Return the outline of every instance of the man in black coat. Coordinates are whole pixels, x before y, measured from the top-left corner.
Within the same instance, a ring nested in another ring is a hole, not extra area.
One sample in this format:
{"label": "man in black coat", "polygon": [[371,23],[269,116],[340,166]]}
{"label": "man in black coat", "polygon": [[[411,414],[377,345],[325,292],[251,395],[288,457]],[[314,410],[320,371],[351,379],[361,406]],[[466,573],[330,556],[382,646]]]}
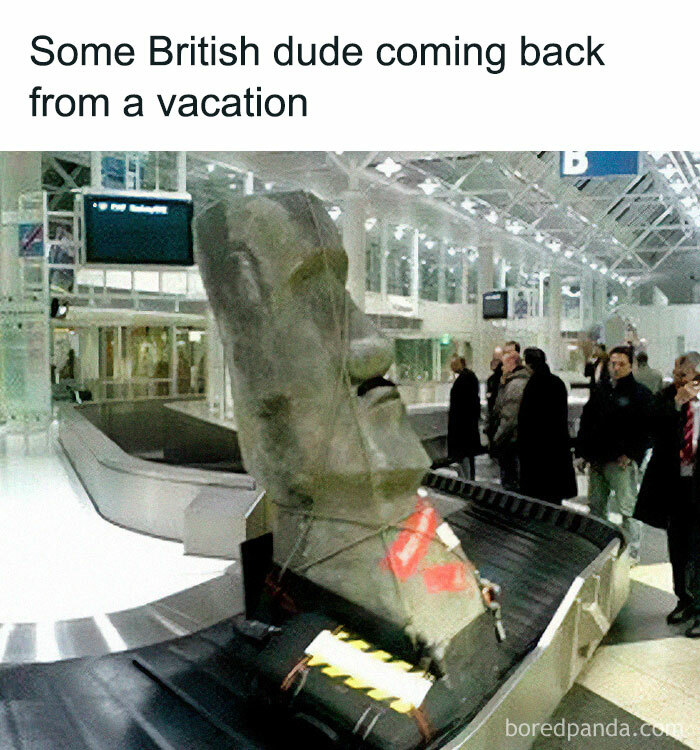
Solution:
{"label": "man in black coat", "polygon": [[450,362],[451,370],[458,375],[451,388],[448,418],[448,456],[454,462],[460,462],[466,479],[475,480],[475,456],[482,452],[479,430],[479,426],[481,406],[479,392],[479,382],[474,372],[467,368],[464,358],[456,356]]}
{"label": "man in black coat", "polygon": [[635,516],[649,525],[667,529],[669,554],[673,570],[674,590],[679,601],[676,607],[667,617],[668,624],[679,624],[694,618],[693,623],[686,633],[687,637],[700,638],[700,470],[698,466],[697,440],[700,429],[700,405],[697,400],[700,389],[700,353],[690,352],[675,361],[673,384],[661,391],[656,403],[653,453],[642,484]]}
{"label": "man in black coat", "polygon": [[544,351],[537,348],[526,348],[524,354],[525,363],[531,374],[523,393],[518,419],[518,447],[520,470],[520,492],[528,496],[555,503],[577,495],[577,486],[571,451],[571,442],[568,430],[568,399],[566,387],[562,380],[551,373]]}
{"label": "man in black coat", "polygon": [[584,407],[577,439],[577,453],[590,464],[588,498],[591,512],[621,525],[628,535],[630,555],[633,560],[638,560],[641,542],[641,525],[633,516],[636,507],[640,475],[639,468],[651,443],[652,417],[652,395],[646,387],[636,382],[632,374],[633,354],[629,347],[615,347],[610,354],[612,381],[610,386],[601,383],[593,389],[591,397]]}

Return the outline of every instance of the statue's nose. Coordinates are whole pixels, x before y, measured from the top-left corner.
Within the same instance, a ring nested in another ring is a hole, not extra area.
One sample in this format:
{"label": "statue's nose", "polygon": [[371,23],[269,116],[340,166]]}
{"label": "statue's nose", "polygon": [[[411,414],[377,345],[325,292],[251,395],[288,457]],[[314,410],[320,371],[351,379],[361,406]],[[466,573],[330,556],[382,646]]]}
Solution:
{"label": "statue's nose", "polygon": [[365,337],[352,339],[350,343],[350,349],[348,369],[352,382],[358,383],[382,376],[387,372],[393,361],[393,346],[391,342],[378,335],[371,335]]}
{"label": "statue's nose", "polygon": [[373,325],[367,316],[362,312],[350,301],[349,330],[350,345],[349,350],[348,371],[352,382],[359,383],[385,375],[393,362],[393,343],[382,336]]}

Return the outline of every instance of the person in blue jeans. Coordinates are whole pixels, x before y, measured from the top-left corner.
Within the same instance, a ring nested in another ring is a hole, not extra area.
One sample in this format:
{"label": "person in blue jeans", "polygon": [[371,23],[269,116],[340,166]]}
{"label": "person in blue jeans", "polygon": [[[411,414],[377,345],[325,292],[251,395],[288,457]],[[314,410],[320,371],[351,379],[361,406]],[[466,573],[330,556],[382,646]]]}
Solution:
{"label": "person in blue jeans", "polygon": [[631,347],[613,348],[610,354],[610,372],[612,379],[609,384],[601,383],[593,389],[590,400],[584,406],[577,441],[577,453],[590,465],[588,497],[590,511],[621,526],[628,536],[631,560],[638,561],[641,543],[641,524],[634,516],[640,481],[640,467],[651,444],[653,401],[650,390],[634,379],[632,372],[634,356]]}

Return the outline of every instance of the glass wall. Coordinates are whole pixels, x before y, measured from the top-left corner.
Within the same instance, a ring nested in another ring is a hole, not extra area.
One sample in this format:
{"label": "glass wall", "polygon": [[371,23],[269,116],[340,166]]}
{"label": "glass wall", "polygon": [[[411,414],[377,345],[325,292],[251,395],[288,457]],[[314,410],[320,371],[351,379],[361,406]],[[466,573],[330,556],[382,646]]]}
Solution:
{"label": "glass wall", "polygon": [[449,247],[446,252],[445,289],[445,302],[451,304],[457,304],[462,302],[463,292],[463,263],[468,262],[466,259],[465,250],[453,247]]}
{"label": "glass wall", "polygon": [[199,329],[161,325],[157,326],[104,326],[81,328],[56,327],[53,332],[53,352],[52,377],[55,399],[70,398],[70,390],[89,391],[94,401],[202,395],[206,392],[207,350],[206,332]]}
{"label": "glass wall", "polygon": [[452,376],[450,365],[451,359],[458,351],[463,352],[468,365],[472,363],[472,347],[470,342],[458,342],[448,335],[437,338],[395,339],[395,362],[390,377],[400,384],[435,382],[448,382]]}
{"label": "glass wall", "polygon": [[387,288],[388,294],[411,296],[412,264],[412,249],[413,235],[412,231],[401,226],[391,227],[386,254]]}
{"label": "glass wall", "polygon": [[425,382],[433,380],[433,339],[396,339],[395,344],[395,377],[399,383],[412,382]]}
{"label": "glass wall", "polygon": [[429,239],[424,239],[420,241],[419,250],[419,295],[421,299],[432,301],[438,301],[440,296],[440,288],[441,284],[440,273],[440,261],[442,250],[440,243]]}
{"label": "glass wall", "polygon": [[379,230],[375,227],[373,231],[367,232],[366,238],[366,287],[367,291],[381,293],[381,240]]}

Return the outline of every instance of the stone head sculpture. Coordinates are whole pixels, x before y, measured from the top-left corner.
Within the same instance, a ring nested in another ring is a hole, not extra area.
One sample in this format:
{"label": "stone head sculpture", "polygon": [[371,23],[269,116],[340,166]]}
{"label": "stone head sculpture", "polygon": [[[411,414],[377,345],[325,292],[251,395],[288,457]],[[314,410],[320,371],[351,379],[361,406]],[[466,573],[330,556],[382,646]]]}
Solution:
{"label": "stone head sculpture", "polygon": [[[398,623],[411,634],[433,644],[443,643],[484,609],[461,548],[441,543],[435,534],[439,521],[432,507],[417,501],[416,492],[430,462],[407,419],[397,388],[383,377],[392,363],[392,345],[380,335],[346,293],[347,258],[336,229],[322,204],[311,195],[296,192],[232,198],[208,208],[196,221],[200,271],[228,354],[241,452],[247,469],[265,488],[272,515],[276,561],[301,572],[318,583]],[[436,601],[429,601],[425,581],[417,572],[419,566],[453,565],[456,578],[442,587],[441,613],[436,616]]]}

